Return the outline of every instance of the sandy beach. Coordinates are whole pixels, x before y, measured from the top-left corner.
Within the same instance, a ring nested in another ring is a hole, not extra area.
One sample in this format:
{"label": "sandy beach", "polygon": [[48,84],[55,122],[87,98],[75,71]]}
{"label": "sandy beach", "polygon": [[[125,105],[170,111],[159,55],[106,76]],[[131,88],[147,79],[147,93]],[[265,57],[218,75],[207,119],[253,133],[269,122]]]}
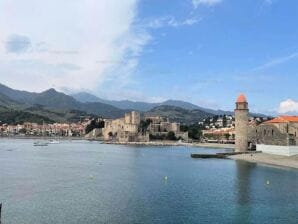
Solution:
{"label": "sandy beach", "polygon": [[241,154],[237,155],[229,156],[230,159],[241,160],[249,162],[258,163],[268,164],[271,165],[287,167],[294,168],[298,169],[298,156],[293,156],[289,157],[285,156],[272,155],[263,153],[256,153],[254,154]]}

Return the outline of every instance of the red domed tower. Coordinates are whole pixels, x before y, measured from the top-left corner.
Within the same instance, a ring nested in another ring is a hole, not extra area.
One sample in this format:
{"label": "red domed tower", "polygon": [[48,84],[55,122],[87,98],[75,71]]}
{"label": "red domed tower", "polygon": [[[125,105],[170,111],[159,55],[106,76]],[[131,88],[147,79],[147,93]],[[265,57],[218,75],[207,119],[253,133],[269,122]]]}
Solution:
{"label": "red domed tower", "polygon": [[241,94],[237,99],[236,103],[235,116],[235,134],[236,140],[235,145],[236,143],[235,151],[238,152],[243,152],[247,151],[248,147],[248,126],[249,114],[248,103],[246,98],[245,95]]}

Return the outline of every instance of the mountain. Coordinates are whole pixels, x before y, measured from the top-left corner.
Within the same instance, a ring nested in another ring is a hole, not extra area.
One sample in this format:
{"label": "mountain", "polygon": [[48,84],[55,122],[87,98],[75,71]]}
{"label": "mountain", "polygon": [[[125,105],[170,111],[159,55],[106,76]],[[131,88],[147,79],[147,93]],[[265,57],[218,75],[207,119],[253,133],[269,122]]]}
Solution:
{"label": "mountain", "polygon": [[[198,110],[203,111],[210,114],[217,115],[234,115],[234,111],[231,111],[217,110],[201,107],[191,103],[179,100],[169,100],[159,103],[136,102],[135,101],[123,100],[118,101],[112,100],[105,100],[86,92],[81,92],[79,93],[71,95],[76,99],[76,100],[84,103],[89,102],[100,102],[106,104],[108,104],[121,109],[124,110],[135,110],[145,112],[151,110],[156,107],[161,106],[168,106],[179,107],[188,110]],[[256,113],[251,113],[251,116],[258,117],[267,117],[267,115]]]}
{"label": "mountain", "polygon": [[0,94],[0,105],[4,107],[8,107],[14,105],[15,105],[16,102],[15,102],[7,96],[1,93]]}
{"label": "mountain", "polygon": [[50,89],[39,93],[16,90],[0,84],[0,112],[4,114],[10,120],[8,111],[15,113],[26,113],[22,115],[16,114],[20,117],[28,117],[32,116],[32,119],[40,120],[48,118],[51,121],[61,122],[70,121],[76,121],[80,120],[82,116],[98,116],[106,118],[116,118],[123,117],[126,112],[133,110],[137,110],[149,115],[166,116],[173,120],[183,123],[197,122],[203,118],[215,115],[228,114],[233,114],[233,112],[221,111],[217,111],[200,107],[196,105],[187,102],[176,100],[170,100],[160,103],[155,103],[135,102],[126,100],[122,101],[114,101],[104,100],[87,93],[82,93],[71,96],[65,94],[54,89]]}
{"label": "mountain", "polygon": [[0,123],[14,124],[18,124],[26,122],[32,122],[41,124],[44,122],[49,123],[53,123],[54,121],[47,117],[39,115],[24,111],[15,110],[1,107],[0,110]]}
{"label": "mountain", "polygon": [[198,109],[192,110],[187,110],[183,108],[173,106],[163,105],[162,106],[158,106],[147,112],[145,112],[145,116],[157,116],[168,117],[170,121],[177,122],[184,124],[187,124],[196,123],[203,120],[205,118],[214,116],[214,115]]}
{"label": "mountain", "polygon": [[58,92],[54,89],[50,89],[36,95],[33,100],[32,103],[32,104],[36,104],[46,106],[51,108],[68,109],[77,109],[79,106],[80,108],[81,103],[77,101],[72,97],[60,92]]}
{"label": "mountain", "polygon": [[203,110],[206,108],[203,108],[188,102],[177,100],[169,100],[165,101],[159,104],[161,105],[165,105],[177,107],[183,108],[189,110],[193,110],[200,109],[198,110]]}
{"label": "mountain", "polygon": [[93,102],[98,102],[111,105],[120,109],[125,110],[126,110],[147,111],[159,105],[161,104],[148,103],[144,102],[138,102],[126,100],[117,101],[115,100],[105,100],[98,97],[94,95],[90,94],[86,92],[81,92],[72,95],[76,100],[82,102],[82,103]]}
{"label": "mountain", "polygon": [[54,89],[50,89],[40,93],[29,92],[25,91],[15,90],[4,85],[0,85],[0,94],[10,98],[11,100],[15,100],[21,105],[23,105],[23,108],[30,107],[34,105],[42,105],[45,109],[54,110],[60,109],[67,110],[74,110],[96,115],[101,116],[107,118],[115,118],[123,116],[127,110],[123,110],[115,107],[111,105],[98,102],[91,102],[83,103],[77,100],[71,96],[65,94],[61,92],[59,92]]}
{"label": "mountain", "polygon": [[38,94],[38,93],[24,91],[18,90],[13,89],[6,86],[2,84],[0,84],[0,93],[8,97],[12,100],[20,102],[27,102],[32,103],[34,99]]}
{"label": "mountain", "polygon": [[188,102],[176,100],[169,100],[159,103],[151,103],[134,101],[126,100],[122,100],[118,101],[114,100],[105,100],[93,95],[86,92],[81,92],[79,93],[71,95],[77,100],[83,103],[90,102],[99,102],[111,105],[118,108],[125,110],[126,110],[148,111],[158,106],[165,105],[179,107],[189,110],[193,110],[197,109],[204,110],[208,110],[208,109],[197,106]]}
{"label": "mountain", "polygon": [[101,99],[96,96],[86,92],[78,92],[80,93],[72,94],[71,96],[78,101],[83,103],[94,102],[100,102],[105,101]]}

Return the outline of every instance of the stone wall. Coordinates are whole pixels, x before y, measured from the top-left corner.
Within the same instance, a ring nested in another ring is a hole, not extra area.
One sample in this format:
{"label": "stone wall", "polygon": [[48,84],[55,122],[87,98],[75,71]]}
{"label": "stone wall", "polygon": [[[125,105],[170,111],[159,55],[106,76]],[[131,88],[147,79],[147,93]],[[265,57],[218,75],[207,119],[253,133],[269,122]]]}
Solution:
{"label": "stone wall", "polygon": [[[124,117],[125,118],[121,118],[113,120],[105,120],[105,126],[103,129],[103,136],[105,140],[109,140],[111,139],[116,140],[122,142],[126,142],[139,141],[139,138],[143,140],[147,138],[146,136],[142,136],[139,132],[140,120],[140,114],[139,112],[131,111],[133,112],[126,113]],[[109,135],[112,134],[112,136]]]}
{"label": "stone wall", "polygon": [[297,135],[298,131],[298,127],[297,124],[294,124],[283,123],[279,124],[262,124],[256,127],[249,129],[249,142],[251,142],[256,145],[257,144],[273,145],[282,146],[294,145],[298,145],[298,139]]}
{"label": "stone wall", "polygon": [[235,145],[235,150],[239,152],[247,151],[248,147],[248,110],[240,110],[236,109],[235,112],[235,137],[236,137],[235,141],[236,147]]}
{"label": "stone wall", "polygon": [[268,145],[258,144],[257,147],[257,151],[262,151],[264,153],[276,155],[287,156],[291,156],[298,155],[298,146],[286,146]]}

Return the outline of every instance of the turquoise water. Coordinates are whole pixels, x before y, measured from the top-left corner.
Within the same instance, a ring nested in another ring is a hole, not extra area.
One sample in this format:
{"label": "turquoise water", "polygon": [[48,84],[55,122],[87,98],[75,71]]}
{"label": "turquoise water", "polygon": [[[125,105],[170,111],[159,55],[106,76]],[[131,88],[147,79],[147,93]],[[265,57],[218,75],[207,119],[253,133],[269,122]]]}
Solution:
{"label": "turquoise water", "polygon": [[60,144],[46,147],[33,147],[33,140],[16,140],[0,139],[0,200],[3,204],[2,220],[4,224],[17,223],[17,224],[70,223],[90,224],[97,223],[202,223],[298,223],[298,170],[277,168],[230,160],[219,160],[213,159],[203,160],[190,158],[190,154],[194,152],[209,153],[222,150],[205,149],[186,147],[134,147],[99,144],[95,142],[75,141],[65,141]]}

